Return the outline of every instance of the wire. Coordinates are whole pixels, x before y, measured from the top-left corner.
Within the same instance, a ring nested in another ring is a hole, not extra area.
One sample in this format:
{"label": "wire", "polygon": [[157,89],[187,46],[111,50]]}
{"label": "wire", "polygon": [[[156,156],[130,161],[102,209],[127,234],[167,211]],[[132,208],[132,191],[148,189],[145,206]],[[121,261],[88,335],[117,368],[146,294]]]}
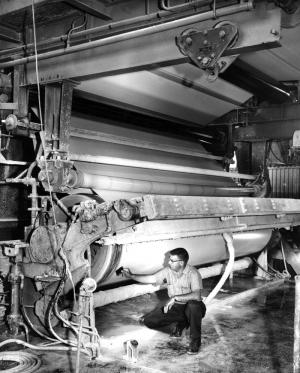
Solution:
{"label": "wire", "polygon": [[[271,268],[275,273],[274,273],[272,273],[267,270],[261,265],[258,262],[255,258],[252,258],[256,265],[269,276],[274,278],[278,277],[276,276],[275,272],[276,273],[279,273],[277,271]],[[268,266],[269,268],[269,265]]]}
{"label": "wire", "polygon": [[[45,160],[45,168],[50,199],[53,215],[54,225],[57,225],[57,221],[55,215],[54,204],[49,176],[49,172],[47,164],[46,144],[44,135],[45,131],[43,121],[41,103],[41,96],[39,80],[38,57],[37,49],[36,32],[35,11],[35,7],[34,0],[32,0],[32,7],[33,29],[34,44],[35,58],[35,66],[36,78],[38,94],[38,100],[39,112],[41,128],[40,136],[41,140],[41,146],[38,151],[37,156],[41,155],[41,150],[43,149]],[[55,332],[51,324],[51,316],[53,309],[57,316],[58,312],[57,307],[57,302],[60,294],[62,290],[64,284],[67,278],[69,278],[72,284],[73,289],[74,301],[76,304],[75,288],[70,270],[68,261],[63,250],[63,245],[67,236],[70,227],[69,227],[61,244],[59,250],[59,254],[63,260],[65,268],[64,269],[64,273],[50,304],[47,314],[47,325],[50,330],[52,335],[58,340],[64,344],[68,344],[72,346],[74,344],[70,341],[67,341],[59,337]],[[34,164],[28,170],[31,174]],[[74,327],[70,327],[72,328],[76,335],[76,331]],[[47,338],[51,340],[53,339]]]}
{"label": "wire", "polygon": [[[37,371],[41,365],[41,360],[37,355],[26,352],[20,351],[3,351],[1,352],[0,353],[0,361],[12,362],[17,365],[12,368],[4,369],[4,372],[17,373],[32,373]],[[2,368],[1,371],[3,371]]]}
{"label": "wire", "polygon": [[25,308],[23,298],[23,288],[21,288],[20,293],[20,297],[21,311],[24,318],[26,322],[35,333],[41,337],[50,341],[51,341],[55,342],[56,340],[46,335],[40,331],[34,326],[29,317]]}
{"label": "wire", "polygon": [[49,329],[52,335],[63,344],[64,344],[75,347],[75,345],[72,341],[68,340],[65,340],[58,335],[54,330],[51,323],[51,317],[53,310],[54,307],[57,302],[63,286],[65,281],[64,280],[65,275],[60,281],[56,291],[55,294],[51,300],[49,307],[47,311],[46,320],[47,326]]}
{"label": "wire", "polygon": [[34,0],[32,0],[32,8],[33,30],[34,43],[35,59],[35,66],[36,78],[38,94],[38,100],[39,112],[41,128],[42,129],[40,133],[41,139],[41,144],[43,148],[44,152],[45,160],[45,167],[49,192],[51,205],[53,213],[53,217],[55,225],[57,224],[54,207],[54,204],[52,196],[49,174],[46,157],[46,151],[45,140],[43,135],[44,131],[44,127],[42,114],[41,103],[41,97],[39,80],[38,59],[37,49],[36,32],[35,11],[35,7]]}
{"label": "wire", "polygon": [[[0,343],[0,347],[1,349],[4,345],[13,343],[20,344],[24,346],[34,350],[51,351],[77,351],[77,348],[71,347],[58,346],[58,347],[41,346],[37,346],[23,341],[18,339],[9,339]],[[89,356],[89,353],[85,350],[81,350],[81,352],[82,352]]]}

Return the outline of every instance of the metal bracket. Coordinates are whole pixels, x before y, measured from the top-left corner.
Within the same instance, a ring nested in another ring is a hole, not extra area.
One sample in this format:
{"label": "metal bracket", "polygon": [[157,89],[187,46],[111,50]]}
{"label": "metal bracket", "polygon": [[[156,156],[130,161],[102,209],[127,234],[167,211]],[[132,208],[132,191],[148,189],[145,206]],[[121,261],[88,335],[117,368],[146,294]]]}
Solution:
{"label": "metal bracket", "polygon": [[188,29],[182,32],[181,35],[176,37],[176,43],[182,54],[189,57],[192,63],[200,68],[208,71],[213,74],[217,74],[223,68],[222,64],[217,64],[221,56],[226,49],[232,47],[236,42],[238,38],[238,29],[236,25],[228,21],[223,21],[216,24],[210,29],[199,30],[195,29]]}

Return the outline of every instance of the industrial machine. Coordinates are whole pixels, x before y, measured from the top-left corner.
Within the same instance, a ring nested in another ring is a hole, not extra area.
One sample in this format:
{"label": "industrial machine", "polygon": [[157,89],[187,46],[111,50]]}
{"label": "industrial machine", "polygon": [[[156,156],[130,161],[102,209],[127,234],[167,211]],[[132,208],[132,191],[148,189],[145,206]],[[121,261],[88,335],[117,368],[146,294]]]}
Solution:
{"label": "industrial machine", "polygon": [[[235,259],[251,256],[257,258],[263,250],[273,251],[273,258],[279,258],[283,245],[287,249],[285,259],[298,273],[298,227],[300,223],[299,179],[291,177],[291,167],[298,168],[298,147],[291,143],[299,115],[298,92],[299,70],[290,62],[289,68],[282,68],[283,52],[299,62],[298,54],[290,52],[300,48],[297,36],[300,12],[296,1],[257,2],[181,1],[45,1],[5,1],[0,11],[0,112],[2,122],[0,136],[0,198],[0,268],[2,293],[1,318],[8,323],[10,334],[17,335],[30,328],[41,337],[76,347],[78,343],[61,337],[54,328],[63,323],[79,339],[85,334],[84,349],[94,356],[98,354],[98,336],[93,319],[93,307],[101,304],[93,301],[92,292],[117,283],[121,286],[124,280],[115,274],[119,266],[130,267],[135,273],[153,273],[164,264],[165,254],[173,248],[183,246],[189,251],[192,265],[207,267],[229,260],[228,246],[233,247]],[[272,167],[278,160],[288,169],[284,183],[289,183],[285,192]],[[63,302],[70,292],[77,299],[76,306]],[[281,192],[272,196],[272,188]],[[271,71],[268,62],[273,56]]]}

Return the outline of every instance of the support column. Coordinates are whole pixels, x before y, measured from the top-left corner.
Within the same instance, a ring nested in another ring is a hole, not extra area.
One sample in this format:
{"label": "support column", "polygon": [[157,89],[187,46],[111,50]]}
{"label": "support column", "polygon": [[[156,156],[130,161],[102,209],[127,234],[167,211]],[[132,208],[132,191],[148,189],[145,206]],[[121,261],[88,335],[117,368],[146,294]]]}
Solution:
{"label": "support column", "polygon": [[300,276],[298,275],[296,276],[295,277],[295,302],[294,323],[294,354],[293,369],[293,373],[300,373]]}
{"label": "support column", "polygon": [[12,112],[17,116],[20,117],[27,117],[28,115],[28,88],[24,86],[24,65],[14,66],[13,85],[13,102],[17,104],[17,108]]}
{"label": "support column", "polygon": [[73,90],[75,83],[71,81],[62,81],[56,83],[45,85],[45,110],[44,114],[45,132],[45,139],[48,150],[64,152],[68,153],[69,147],[69,143],[71,119],[72,100]]}

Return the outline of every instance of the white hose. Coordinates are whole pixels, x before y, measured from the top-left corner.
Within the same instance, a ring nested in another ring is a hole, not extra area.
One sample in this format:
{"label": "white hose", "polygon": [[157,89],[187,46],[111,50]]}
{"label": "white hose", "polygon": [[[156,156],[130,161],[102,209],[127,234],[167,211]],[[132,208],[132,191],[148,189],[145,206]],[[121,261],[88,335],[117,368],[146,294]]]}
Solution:
{"label": "white hose", "polygon": [[223,237],[227,245],[227,248],[229,252],[229,260],[225,270],[221,278],[218,283],[215,287],[210,293],[203,301],[206,305],[211,302],[211,301],[217,294],[222,287],[229,276],[233,269],[235,254],[233,243],[233,239],[231,235],[227,233],[223,233]]}
{"label": "white hose", "polygon": [[1,371],[8,373],[32,373],[38,370],[41,365],[41,361],[38,356],[35,355],[27,352],[19,351],[3,351],[5,352],[0,352],[0,363],[4,361],[10,361],[16,363],[18,363],[18,365],[7,369],[1,369]]}
{"label": "white hose", "polygon": [[[77,351],[77,347],[72,347],[56,346],[54,347],[33,345],[31,344],[18,339],[9,339],[0,343],[0,348],[1,348],[7,344],[13,343],[20,344],[24,346],[34,350],[49,351]],[[83,353],[89,356],[89,354],[87,350],[81,350]]]}

